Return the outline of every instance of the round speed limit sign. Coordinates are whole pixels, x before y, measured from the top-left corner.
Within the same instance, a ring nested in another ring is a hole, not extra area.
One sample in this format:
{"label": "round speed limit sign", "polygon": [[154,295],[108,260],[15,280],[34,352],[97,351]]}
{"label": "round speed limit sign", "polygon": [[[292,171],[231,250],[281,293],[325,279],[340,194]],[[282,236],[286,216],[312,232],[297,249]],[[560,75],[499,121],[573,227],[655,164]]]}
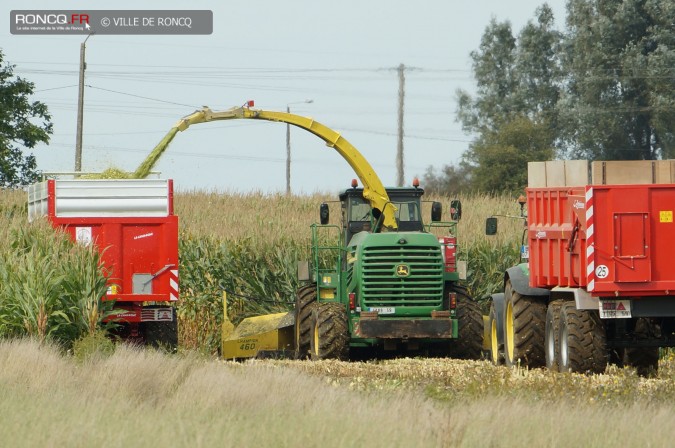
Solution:
{"label": "round speed limit sign", "polygon": [[605,265],[600,265],[596,267],[595,273],[597,278],[602,279],[606,278],[609,274],[609,270],[607,266]]}

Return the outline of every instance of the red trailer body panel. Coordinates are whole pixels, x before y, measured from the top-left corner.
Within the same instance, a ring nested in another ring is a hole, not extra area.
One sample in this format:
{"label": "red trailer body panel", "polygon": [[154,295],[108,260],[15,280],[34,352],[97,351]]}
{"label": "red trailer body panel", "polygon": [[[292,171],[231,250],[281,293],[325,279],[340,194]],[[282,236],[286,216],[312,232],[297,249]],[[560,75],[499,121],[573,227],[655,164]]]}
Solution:
{"label": "red trailer body panel", "polygon": [[61,228],[69,234],[73,240],[83,244],[93,244],[101,251],[102,263],[108,277],[108,290],[105,299],[117,301],[117,306],[125,310],[124,314],[116,316],[116,320],[131,322],[172,320],[171,310],[166,308],[144,308],[143,302],[176,302],[178,298],[178,217],[173,214],[173,184],[172,180],[128,181],[49,180],[44,183],[33,186],[29,192],[29,217],[46,216],[54,227]]}
{"label": "red trailer body panel", "polygon": [[101,252],[103,265],[109,274],[108,282],[109,288],[107,298],[120,302],[131,301],[178,301],[178,220],[176,216],[169,216],[164,218],[49,218],[53,225],[64,229],[76,241],[91,240]]}
{"label": "red trailer body panel", "polygon": [[675,184],[642,185],[589,185],[582,187],[528,188],[528,240],[530,248],[530,286],[543,288],[564,287],[584,287],[593,295],[598,297],[651,296],[671,295],[675,288],[675,264],[671,255],[675,247],[675,225],[672,220],[675,209]]}

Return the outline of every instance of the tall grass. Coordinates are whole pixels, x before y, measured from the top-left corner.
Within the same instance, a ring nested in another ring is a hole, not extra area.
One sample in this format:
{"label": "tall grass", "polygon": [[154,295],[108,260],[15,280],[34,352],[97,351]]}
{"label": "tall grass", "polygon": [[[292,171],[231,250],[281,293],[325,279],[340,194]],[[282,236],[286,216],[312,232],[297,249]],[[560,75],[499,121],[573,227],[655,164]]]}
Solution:
{"label": "tall grass", "polygon": [[[289,196],[278,194],[248,193],[225,193],[190,191],[176,194],[175,208],[181,225],[180,242],[181,303],[178,309],[181,346],[212,352],[217,350],[222,319],[221,293],[226,290],[232,300],[229,317],[235,322],[247,316],[291,309],[297,288],[297,261],[310,259],[310,224],[317,222],[320,202],[331,203],[331,224],[340,223],[340,207],[336,195]],[[91,334],[109,310],[102,308],[111,303],[98,300],[104,295],[105,280],[97,265],[101,257],[94,251],[71,244],[65,235],[55,232],[44,222],[27,226],[25,192],[2,191],[0,195],[0,261],[0,299],[4,305],[0,314],[0,336],[31,334],[41,339],[50,338],[69,341],[84,333]],[[502,270],[516,262],[522,226],[519,220],[502,220],[500,235],[487,238],[483,231],[485,218],[493,214],[513,214],[518,208],[511,198],[480,195],[462,196],[464,215],[458,226],[460,258],[467,259],[469,267],[467,285],[474,297],[483,298],[500,289]],[[447,213],[450,197],[430,197],[443,203]],[[430,216],[430,203],[424,203],[424,217]]]}
{"label": "tall grass", "polygon": [[2,191],[0,241],[0,337],[31,336],[42,342],[49,339],[69,345],[80,336],[93,333],[109,311],[111,304],[102,302],[106,289],[106,279],[100,267],[100,253],[92,247],[84,247],[74,244],[66,234],[55,230],[44,220],[39,220],[28,226],[26,214],[25,195],[14,192]]}
{"label": "tall grass", "polygon": [[279,246],[269,245],[265,248],[258,248],[249,238],[240,241],[228,240],[221,241],[211,237],[196,238],[186,232],[182,232],[179,244],[181,271],[181,304],[178,311],[181,322],[179,328],[182,346],[214,352],[220,343],[220,325],[223,319],[221,298],[225,290],[229,296],[230,319],[236,322],[248,316],[291,309],[297,287],[296,262],[302,256],[296,242],[290,240]]}
{"label": "tall grass", "polygon": [[0,342],[0,384],[4,385],[0,400],[0,438],[6,446],[188,446],[272,446],[276,447],[365,446],[379,447],[532,446],[671,446],[675,391],[672,378],[644,380],[629,372],[613,375],[589,376],[498,368],[485,362],[412,359],[374,363],[256,361],[242,364],[211,361],[193,355],[173,356],[121,346],[109,357],[91,358],[82,365],[62,355],[55,347],[24,341]]}

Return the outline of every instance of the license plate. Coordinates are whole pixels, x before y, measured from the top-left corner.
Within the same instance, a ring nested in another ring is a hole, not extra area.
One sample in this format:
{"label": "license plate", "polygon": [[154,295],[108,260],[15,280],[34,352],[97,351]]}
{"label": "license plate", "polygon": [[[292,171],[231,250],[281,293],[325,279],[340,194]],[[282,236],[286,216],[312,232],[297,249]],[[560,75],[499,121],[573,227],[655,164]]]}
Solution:
{"label": "license plate", "polygon": [[631,300],[599,300],[599,307],[600,317],[603,319],[626,318],[632,318],[631,309]]}
{"label": "license plate", "polygon": [[371,307],[370,306],[369,311],[377,311],[379,315],[380,314],[395,314],[395,308],[393,307]]}

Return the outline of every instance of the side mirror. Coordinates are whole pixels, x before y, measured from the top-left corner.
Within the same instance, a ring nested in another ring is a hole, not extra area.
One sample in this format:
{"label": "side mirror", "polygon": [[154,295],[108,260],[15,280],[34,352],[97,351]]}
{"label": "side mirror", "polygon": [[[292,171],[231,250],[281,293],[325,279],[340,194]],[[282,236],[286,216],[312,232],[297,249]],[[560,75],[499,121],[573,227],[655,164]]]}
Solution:
{"label": "side mirror", "polygon": [[442,204],[439,202],[435,202],[435,200],[432,204],[431,211],[431,220],[432,222],[436,222],[441,221],[442,215]]}
{"label": "side mirror", "polygon": [[497,222],[498,222],[496,217],[490,217],[486,219],[485,235],[496,235],[498,226]]}
{"label": "side mirror", "polygon": [[327,203],[322,203],[320,206],[320,221],[321,225],[325,225],[328,224],[329,220],[329,207]]}
{"label": "side mirror", "polygon": [[450,206],[450,211],[451,219],[454,221],[459,221],[461,218],[462,214],[462,210],[461,201],[457,199],[455,199],[451,201]]}

